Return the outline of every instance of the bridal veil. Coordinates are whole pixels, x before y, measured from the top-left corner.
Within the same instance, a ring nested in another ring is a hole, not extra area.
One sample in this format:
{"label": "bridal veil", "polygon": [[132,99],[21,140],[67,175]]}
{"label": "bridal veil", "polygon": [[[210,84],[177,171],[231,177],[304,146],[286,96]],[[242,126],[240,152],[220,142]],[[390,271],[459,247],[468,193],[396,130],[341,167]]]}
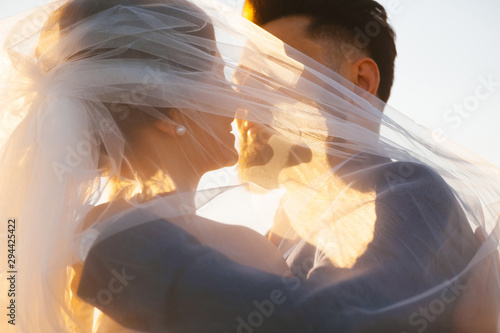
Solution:
{"label": "bridal veil", "polygon": [[[1,57],[0,130],[0,218],[2,222],[1,303],[4,312],[14,298],[16,325],[20,332],[106,332],[100,310],[77,297],[76,288],[89,248],[119,232],[150,221],[152,215],[168,220],[196,213],[216,221],[243,225],[256,229],[257,223],[279,221],[271,233],[282,238],[281,249],[303,240],[317,248],[311,262],[327,257],[335,272],[322,282],[322,287],[351,284],[354,291],[359,272],[356,265],[362,265],[366,275],[375,266],[384,267],[385,263],[369,257],[370,264],[362,262],[380,233],[399,235],[394,223],[387,225],[380,221],[395,199],[409,193],[415,205],[399,206],[401,219],[421,216],[425,226],[436,232],[434,239],[422,241],[421,252],[410,252],[416,259],[436,250],[428,266],[412,266],[413,283],[422,286],[418,292],[386,303],[359,302],[358,297],[339,297],[345,312],[380,315],[402,307],[409,315],[401,320],[413,331],[411,304],[431,304],[437,292],[458,281],[464,282],[476,264],[498,248],[500,170],[450,141],[435,141],[431,132],[379,100],[241,17],[233,8],[214,0],[180,0],[102,1],[104,9],[89,15],[71,8],[86,0],[63,0],[50,3],[2,22],[1,30],[6,37]],[[141,123],[173,129],[170,137],[190,138],[191,145],[176,145],[184,157],[215,171],[205,174],[197,191],[187,190],[170,169],[177,163],[164,154],[162,145],[137,147],[135,140]],[[129,208],[99,222],[87,217],[94,207],[117,199],[127,203]],[[218,129],[220,118],[229,123],[236,117],[232,132],[239,138],[240,168],[230,166],[236,163],[231,128]],[[384,279],[375,289],[385,295],[400,287],[398,277]],[[470,235],[478,227],[489,237],[477,251]],[[146,160],[150,168],[139,171],[130,166]],[[450,222],[442,228],[431,226],[436,219]],[[403,238],[394,252],[410,247]],[[14,280],[15,297],[6,295]],[[129,215],[140,209],[148,214]],[[134,216],[133,221],[124,221],[124,216]],[[254,136],[246,134],[259,127]],[[426,187],[420,189],[422,178]]]}

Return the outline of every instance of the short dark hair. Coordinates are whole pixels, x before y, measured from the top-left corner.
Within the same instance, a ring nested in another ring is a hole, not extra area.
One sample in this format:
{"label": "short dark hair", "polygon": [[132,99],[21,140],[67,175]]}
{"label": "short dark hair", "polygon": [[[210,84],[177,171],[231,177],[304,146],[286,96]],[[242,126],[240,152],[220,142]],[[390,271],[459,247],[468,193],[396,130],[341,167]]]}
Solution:
{"label": "short dark hair", "polygon": [[298,15],[310,17],[312,20],[307,32],[312,38],[325,37],[338,42],[345,42],[364,52],[375,61],[379,69],[381,78],[380,85],[377,96],[387,103],[394,80],[394,66],[397,53],[395,45],[395,33],[387,21],[387,13],[382,5],[373,0],[245,0],[244,16],[256,24],[261,26],[272,21],[285,17]]}

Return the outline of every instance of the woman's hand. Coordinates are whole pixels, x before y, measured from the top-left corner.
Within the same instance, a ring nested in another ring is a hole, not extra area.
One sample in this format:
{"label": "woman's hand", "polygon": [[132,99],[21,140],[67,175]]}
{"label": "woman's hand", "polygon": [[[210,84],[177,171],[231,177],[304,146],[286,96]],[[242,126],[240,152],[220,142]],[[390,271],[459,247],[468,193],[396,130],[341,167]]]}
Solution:
{"label": "woman's hand", "polygon": [[[475,267],[467,283],[467,287],[460,299],[454,312],[452,325],[454,333],[497,333],[498,321],[500,314],[500,288],[498,279],[500,262],[497,250],[486,258]],[[481,229],[479,227],[475,232],[477,240],[482,244],[486,239]]]}

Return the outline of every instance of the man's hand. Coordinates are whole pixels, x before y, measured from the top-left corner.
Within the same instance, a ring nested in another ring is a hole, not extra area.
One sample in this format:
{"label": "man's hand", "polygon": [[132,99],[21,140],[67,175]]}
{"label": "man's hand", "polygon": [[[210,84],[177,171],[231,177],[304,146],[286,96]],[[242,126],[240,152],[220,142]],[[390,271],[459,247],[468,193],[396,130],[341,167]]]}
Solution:
{"label": "man's hand", "polygon": [[[452,324],[454,333],[497,333],[498,321],[500,314],[500,289],[498,280],[500,263],[498,252],[494,252],[477,265],[474,269],[468,281],[466,290],[460,299],[453,315]],[[477,240],[482,244],[486,239],[481,229],[479,227],[475,232]]]}

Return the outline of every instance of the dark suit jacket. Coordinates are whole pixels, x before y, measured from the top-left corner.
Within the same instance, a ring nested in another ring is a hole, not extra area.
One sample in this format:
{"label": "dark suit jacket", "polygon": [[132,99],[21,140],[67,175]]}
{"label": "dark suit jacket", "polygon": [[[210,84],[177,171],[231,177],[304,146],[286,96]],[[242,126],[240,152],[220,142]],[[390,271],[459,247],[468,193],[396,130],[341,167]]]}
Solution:
{"label": "dark suit jacket", "polygon": [[[478,245],[459,203],[450,188],[439,175],[425,165],[387,162],[379,164],[363,175],[356,175],[357,186],[375,189],[377,194],[375,235],[367,250],[350,270],[334,268],[326,256],[307,268],[307,274],[298,274],[292,278],[283,278],[234,263],[216,251],[200,244],[197,240],[178,227],[164,220],[155,220],[123,231],[96,243],[87,257],[78,292],[79,296],[98,307],[121,324],[139,330],[157,332],[236,332],[240,333],[313,332],[447,332],[450,315],[464,287],[464,278],[453,279],[462,272],[477,250]],[[317,257],[317,249],[302,241],[288,259],[293,271],[297,272],[311,256]]]}

